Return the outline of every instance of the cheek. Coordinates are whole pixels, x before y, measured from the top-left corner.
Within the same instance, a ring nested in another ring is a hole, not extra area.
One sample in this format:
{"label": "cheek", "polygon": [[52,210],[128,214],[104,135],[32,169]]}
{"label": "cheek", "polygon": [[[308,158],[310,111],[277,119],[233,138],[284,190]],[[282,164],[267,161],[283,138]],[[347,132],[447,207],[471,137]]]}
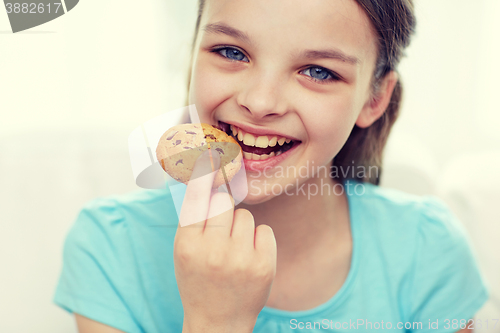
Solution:
{"label": "cheek", "polygon": [[194,66],[193,71],[189,94],[189,100],[190,104],[195,104],[199,113],[205,116],[213,110],[226,99],[230,96],[230,86],[223,76],[210,69],[211,67],[201,61]]}
{"label": "cheek", "polygon": [[305,117],[308,123],[308,132],[311,140],[318,142],[331,153],[336,154],[346,141],[353,127],[357,117],[356,106],[353,94],[340,94],[333,97],[330,96],[322,101],[318,100],[313,106],[309,106],[309,116]]}

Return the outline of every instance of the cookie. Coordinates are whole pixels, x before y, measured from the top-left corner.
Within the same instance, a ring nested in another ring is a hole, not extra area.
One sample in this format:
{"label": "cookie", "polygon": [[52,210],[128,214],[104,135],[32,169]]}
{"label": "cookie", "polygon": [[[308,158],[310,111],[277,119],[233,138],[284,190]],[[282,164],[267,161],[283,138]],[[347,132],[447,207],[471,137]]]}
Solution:
{"label": "cookie", "polygon": [[203,124],[183,124],[172,127],[163,134],[159,141],[156,151],[157,158],[161,166],[171,177],[180,182],[187,184],[191,177],[195,162],[200,155],[209,148],[218,152],[220,157],[220,169],[214,179],[213,188],[217,188],[226,182],[221,169],[224,168],[228,183],[233,178],[240,169],[242,165],[242,153],[241,148],[234,138],[228,135],[224,132],[210,125],[201,123]]}

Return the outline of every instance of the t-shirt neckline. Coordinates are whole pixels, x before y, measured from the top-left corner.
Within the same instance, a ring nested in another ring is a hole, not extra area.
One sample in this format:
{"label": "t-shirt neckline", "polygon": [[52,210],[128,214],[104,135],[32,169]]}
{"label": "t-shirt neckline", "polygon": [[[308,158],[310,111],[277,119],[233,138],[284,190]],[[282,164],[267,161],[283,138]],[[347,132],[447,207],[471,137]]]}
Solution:
{"label": "t-shirt neckline", "polygon": [[353,189],[348,190],[346,184],[347,180],[343,180],[343,188],[347,196],[351,234],[353,247],[352,251],[350,268],[346,279],[340,289],[326,302],[311,309],[299,311],[290,311],[273,308],[265,306],[261,311],[261,314],[284,317],[292,319],[302,317],[313,316],[327,310],[332,310],[340,305],[347,297],[349,292],[352,288],[353,282],[357,274],[361,242],[360,232],[358,224],[357,207],[357,195],[351,192]]}

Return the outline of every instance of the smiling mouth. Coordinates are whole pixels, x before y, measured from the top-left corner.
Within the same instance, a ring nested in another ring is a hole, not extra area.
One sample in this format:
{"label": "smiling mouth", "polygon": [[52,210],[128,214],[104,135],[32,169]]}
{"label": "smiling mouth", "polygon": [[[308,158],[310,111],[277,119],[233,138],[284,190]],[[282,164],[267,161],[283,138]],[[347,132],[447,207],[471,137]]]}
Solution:
{"label": "smiling mouth", "polygon": [[270,135],[256,136],[246,132],[236,126],[219,121],[218,123],[218,127],[227,134],[233,137],[240,145],[243,151],[244,158],[250,160],[265,160],[272,157],[281,155],[283,153],[291,149],[294,145],[298,145],[302,141],[295,141],[285,137],[274,135]]}

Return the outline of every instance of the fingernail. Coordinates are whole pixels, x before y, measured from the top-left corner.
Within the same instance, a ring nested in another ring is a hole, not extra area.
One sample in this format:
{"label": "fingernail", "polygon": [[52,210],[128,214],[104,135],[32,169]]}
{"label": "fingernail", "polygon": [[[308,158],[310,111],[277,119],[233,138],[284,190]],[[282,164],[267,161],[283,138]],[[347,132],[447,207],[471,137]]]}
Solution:
{"label": "fingernail", "polygon": [[220,165],[220,158],[218,152],[214,150],[210,149],[209,149],[205,151],[198,157],[196,164],[197,163],[201,164],[203,169],[209,172],[212,172],[219,169]]}
{"label": "fingernail", "polygon": [[207,151],[204,151],[197,159],[195,163],[195,166],[193,172],[192,177],[196,178],[201,176],[212,172],[211,168],[211,164],[210,157]]}
{"label": "fingernail", "polygon": [[204,151],[198,158],[198,160],[204,160],[209,159],[209,151],[208,149]]}

